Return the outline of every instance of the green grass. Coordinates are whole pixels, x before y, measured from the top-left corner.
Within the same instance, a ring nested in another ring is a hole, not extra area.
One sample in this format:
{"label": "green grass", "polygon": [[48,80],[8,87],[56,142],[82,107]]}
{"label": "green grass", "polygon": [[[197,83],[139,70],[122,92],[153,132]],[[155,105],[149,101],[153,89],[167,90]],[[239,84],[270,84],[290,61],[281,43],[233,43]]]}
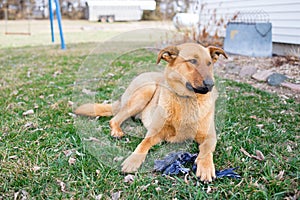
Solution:
{"label": "green grass", "polygon": [[[114,99],[121,94],[129,80],[136,74],[149,69],[157,70],[155,54],[145,50],[139,50],[116,56],[110,52],[100,54],[95,51],[89,54],[96,44],[88,43],[68,46],[68,51],[62,51],[57,47],[50,46],[0,49],[0,106],[0,199],[13,199],[15,194],[20,200],[23,194],[31,199],[94,199],[101,196],[104,200],[111,198],[112,194],[121,191],[121,199],[282,199],[299,195],[299,120],[300,105],[292,99],[283,100],[276,96],[254,88],[249,85],[219,78],[220,97],[217,108],[217,121],[218,143],[214,158],[217,169],[239,166],[238,172],[243,178],[239,180],[233,180],[228,178],[218,179],[209,184],[203,184],[191,174],[187,185],[183,176],[164,177],[151,171],[153,158],[146,165],[145,169],[136,174],[133,183],[124,183],[124,175],[120,173],[119,162],[111,160],[119,155],[126,155],[141,141],[144,131],[139,122],[129,121],[124,126],[128,135],[117,141],[109,136],[108,117],[99,119],[75,118],[70,115],[72,111],[71,101],[77,104],[88,101],[95,102]],[[160,155],[159,159],[175,148],[165,143],[154,147],[149,155]],[[243,148],[252,155],[259,149],[264,155],[266,160],[260,161],[247,157],[239,150]],[[194,153],[197,151],[197,145],[190,144],[178,146]],[[96,92],[96,96],[83,94],[81,89],[88,89]],[[34,114],[23,116],[24,111],[34,109]],[[99,138],[99,141],[85,141],[91,137]],[[76,159],[75,164],[69,164],[70,157]],[[283,176],[279,179],[277,175],[284,170]]]}

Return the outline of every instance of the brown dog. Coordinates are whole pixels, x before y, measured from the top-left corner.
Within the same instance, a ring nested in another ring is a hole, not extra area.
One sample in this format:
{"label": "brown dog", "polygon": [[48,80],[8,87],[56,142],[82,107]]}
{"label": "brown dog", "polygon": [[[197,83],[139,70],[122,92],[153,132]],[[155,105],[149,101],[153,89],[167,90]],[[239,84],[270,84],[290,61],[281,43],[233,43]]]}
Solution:
{"label": "brown dog", "polygon": [[111,104],[85,104],[77,108],[75,113],[80,115],[95,116],[114,116],[110,121],[111,135],[115,137],[122,137],[124,134],[119,126],[128,118],[132,116],[139,116],[147,130],[146,136],[131,155],[122,163],[122,171],[127,173],[136,171],[144,161],[150,148],[162,141],[179,142],[189,139],[195,140],[199,145],[199,153],[196,160],[197,168],[196,175],[201,178],[201,181],[211,181],[215,176],[215,169],[213,161],[213,154],[216,144],[216,136],[214,118],[215,101],[217,97],[217,92],[214,88],[213,65],[217,60],[220,54],[227,58],[225,52],[221,49],[216,47],[210,46],[206,48],[198,44],[192,43],[187,43],[176,46],[170,46],[161,50],[158,55],[157,64],[162,59],[169,62],[163,73],[154,72],[144,73],[135,78],[130,84],[122,96],[120,100]]}

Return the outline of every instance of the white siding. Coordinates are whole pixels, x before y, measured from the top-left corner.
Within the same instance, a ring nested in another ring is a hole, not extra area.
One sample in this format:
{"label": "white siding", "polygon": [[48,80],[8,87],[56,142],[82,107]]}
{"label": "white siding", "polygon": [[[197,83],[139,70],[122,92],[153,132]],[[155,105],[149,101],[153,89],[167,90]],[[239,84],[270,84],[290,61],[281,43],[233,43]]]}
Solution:
{"label": "white siding", "polygon": [[[225,36],[225,23],[233,17],[235,13],[240,12],[256,12],[262,11],[266,12],[269,16],[260,16],[263,18],[267,18],[271,22],[273,27],[272,32],[272,38],[273,42],[296,44],[300,44],[300,0],[199,0],[203,6],[203,8],[200,12],[200,29],[206,28],[209,33],[213,34],[217,31],[218,35]],[[215,19],[219,20],[224,18],[224,23],[218,26],[216,26]],[[248,18],[251,19],[250,15]]]}

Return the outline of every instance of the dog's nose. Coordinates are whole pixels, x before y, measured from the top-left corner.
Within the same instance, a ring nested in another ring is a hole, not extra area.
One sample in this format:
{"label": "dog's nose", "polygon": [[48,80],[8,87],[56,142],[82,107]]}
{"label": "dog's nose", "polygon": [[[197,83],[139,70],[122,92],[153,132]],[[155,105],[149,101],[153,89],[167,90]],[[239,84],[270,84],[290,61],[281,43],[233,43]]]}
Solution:
{"label": "dog's nose", "polygon": [[212,88],[214,85],[214,81],[211,79],[205,79],[203,82],[204,86],[210,89],[212,89]]}

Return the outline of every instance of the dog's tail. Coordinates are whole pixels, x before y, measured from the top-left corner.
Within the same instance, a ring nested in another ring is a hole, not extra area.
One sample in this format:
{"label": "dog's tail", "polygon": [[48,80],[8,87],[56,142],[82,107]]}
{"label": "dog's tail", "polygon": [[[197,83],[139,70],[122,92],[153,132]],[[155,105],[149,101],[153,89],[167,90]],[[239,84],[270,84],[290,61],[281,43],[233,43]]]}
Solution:
{"label": "dog's tail", "polygon": [[78,107],[74,112],[75,114],[80,115],[93,117],[100,116],[112,116],[113,114],[113,106],[112,104],[108,104],[88,103],[89,104],[84,104]]}

